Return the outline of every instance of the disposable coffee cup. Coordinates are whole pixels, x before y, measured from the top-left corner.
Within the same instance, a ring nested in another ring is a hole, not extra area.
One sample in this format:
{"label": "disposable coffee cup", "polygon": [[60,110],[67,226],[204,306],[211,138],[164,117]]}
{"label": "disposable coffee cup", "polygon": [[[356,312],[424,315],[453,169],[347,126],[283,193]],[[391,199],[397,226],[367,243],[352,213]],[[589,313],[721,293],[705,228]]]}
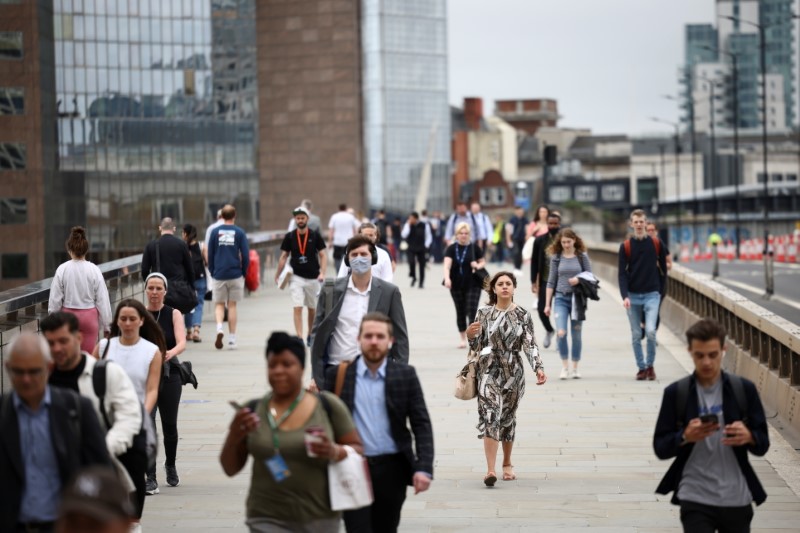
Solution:
{"label": "disposable coffee cup", "polygon": [[312,443],[317,443],[322,442],[322,437],[325,433],[325,429],[320,426],[310,426],[305,429],[304,439],[307,455],[310,457],[318,457],[318,455],[311,450]]}

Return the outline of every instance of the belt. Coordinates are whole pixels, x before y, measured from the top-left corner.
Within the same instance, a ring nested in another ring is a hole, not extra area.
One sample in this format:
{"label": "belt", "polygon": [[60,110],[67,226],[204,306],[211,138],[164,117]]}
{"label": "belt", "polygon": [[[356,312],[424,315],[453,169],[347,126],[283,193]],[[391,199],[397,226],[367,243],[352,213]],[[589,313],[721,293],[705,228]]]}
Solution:
{"label": "belt", "polygon": [[382,464],[403,458],[403,453],[396,453],[394,454],[387,454],[372,456],[367,456],[366,458],[368,465],[375,465]]}
{"label": "belt", "polygon": [[53,521],[48,521],[46,522],[21,522],[17,523],[16,531],[20,533],[48,533],[53,531],[55,522]]}

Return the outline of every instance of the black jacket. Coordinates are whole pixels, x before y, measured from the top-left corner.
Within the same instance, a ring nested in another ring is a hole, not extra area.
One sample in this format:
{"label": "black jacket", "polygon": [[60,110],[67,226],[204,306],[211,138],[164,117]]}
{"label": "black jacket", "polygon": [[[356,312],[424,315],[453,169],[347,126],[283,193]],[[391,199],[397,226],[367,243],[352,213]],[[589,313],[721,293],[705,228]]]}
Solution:
{"label": "black jacket", "polygon": [[[111,468],[111,461],[106,447],[105,438],[90,400],[70,390],[57,387],[50,387],[51,401],[49,417],[51,436],[58,466],[60,482],[64,487],[80,468],[96,464],[105,465]],[[0,400],[0,531],[15,531],[18,514],[20,510],[25,478],[17,413],[10,395],[6,394]]]}
{"label": "black jacket", "polygon": [[[691,419],[696,418],[699,412],[695,377],[691,377],[685,413],[677,413],[677,382],[673,382],[665,389],[661,407],[656,425],[653,444],[656,455],[661,459],[676,458],[655,491],[660,494],[673,493],[672,503],[680,504],[677,494],[683,470],[694,446],[693,442],[680,446],[684,429]],[[740,446],[733,449],[741,471],[745,478],[754,501],[759,505],[765,501],[767,496],[748,459],[747,451],[757,456],[764,456],[769,448],[768,428],[762,404],[755,386],[751,381],[741,378],[748,405],[747,426],[752,434],[755,444],[751,446]],[[723,385],[723,415],[725,423],[732,423],[743,419],[727,375],[724,371],[722,375]]]}
{"label": "black jacket", "polygon": [[[388,360],[386,368],[385,389],[386,407],[391,428],[392,437],[398,449],[407,459],[408,467],[406,483],[411,485],[414,472],[426,472],[433,475],[433,462],[434,452],[432,426],[419,379],[413,367]],[[347,368],[340,398],[354,414],[358,407],[355,401],[355,390],[357,358]],[[333,393],[338,367],[330,367],[326,373],[325,388]]]}
{"label": "black jacket", "polygon": [[546,253],[546,249],[550,244],[554,237],[547,233],[534,238],[531,262],[530,277],[532,284],[536,283],[537,274],[540,278],[538,287],[542,298],[543,297],[547,282],[547,276],[545,275],[549,261]]}
{"label": "black jacket", "polygon": [[573,293],[575,299],[577,316],[576,320],[581,321],[585,321],[586,312],[588,305],[588,300],[594,300],[598,301],[600,299],[598,293],[599,283],[595,281],[590,281],[578,275],[578,285],[574,286]]}
{"label": "black jacket", "polygon": [[[146,246],[143,254],[141,266],[142,277],[146,278],[151,272],[160,272],[170,281],[184,281],[190,284],[194,284],[194,270],[187,243],[171,234],[164,234],[157,239],[149,242]],[[158,269],[157,244],[160,257],[160,270]]]}

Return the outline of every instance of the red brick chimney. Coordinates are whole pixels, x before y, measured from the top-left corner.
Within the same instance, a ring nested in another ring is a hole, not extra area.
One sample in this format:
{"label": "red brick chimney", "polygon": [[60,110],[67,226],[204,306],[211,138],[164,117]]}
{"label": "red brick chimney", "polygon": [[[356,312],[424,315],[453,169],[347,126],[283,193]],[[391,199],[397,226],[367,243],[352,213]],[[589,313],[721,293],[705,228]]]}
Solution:
{"label": "red brick chimney", "polygon": [[480,125],[483,114],[482,107],[483,109],[482,98],[471,97],[464,99],[464,113],[466,125],[469,130],[475,131],[480,129]]}

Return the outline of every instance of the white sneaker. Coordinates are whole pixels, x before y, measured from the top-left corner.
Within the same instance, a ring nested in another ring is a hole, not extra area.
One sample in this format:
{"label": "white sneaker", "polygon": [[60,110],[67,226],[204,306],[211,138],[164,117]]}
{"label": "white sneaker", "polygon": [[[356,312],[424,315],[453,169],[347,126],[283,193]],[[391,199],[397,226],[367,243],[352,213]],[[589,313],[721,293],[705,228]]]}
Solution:
{"label": "white sneaker", "polygon": [[546,332],[545,337],[543,341],[543,347],[546,349],[550,347],[551,345],[552,339],[554,335],[554,332]]}
{"label": "white sneaker", "polygon": [[228,346],[228,350],[236,350],[237,348],[237,346],[236,341],[230,340],[229,339]]}
{"label": "white sneaker", "polygon": [[573,369],[570,373],[570,377],[574,379],[579,379],[582,377],[580,373],[577,369]]}
{"label": "white sneaker", "polygon": [[562,369],[560,373],[559,379],[564,380],[566,380],[569,376],[569,372],[567,368],[562,368]]}

